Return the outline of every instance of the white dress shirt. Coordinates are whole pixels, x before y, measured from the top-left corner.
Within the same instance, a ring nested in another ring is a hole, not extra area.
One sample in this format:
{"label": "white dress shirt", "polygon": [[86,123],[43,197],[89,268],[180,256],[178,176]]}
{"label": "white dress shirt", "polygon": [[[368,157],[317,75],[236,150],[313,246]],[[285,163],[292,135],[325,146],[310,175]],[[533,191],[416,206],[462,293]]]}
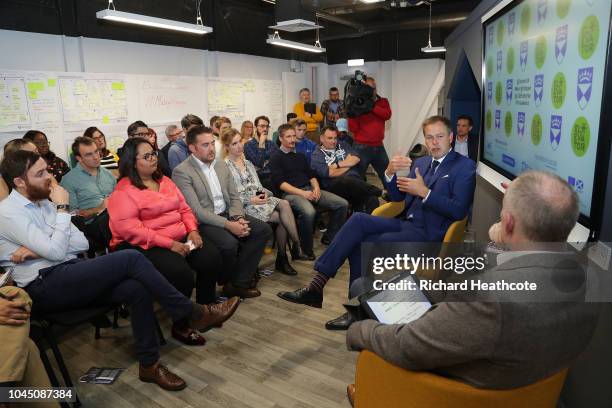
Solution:
{"label": "white dress shirt", "polygon": [[207,180],[209,187],[211,191],[214,208],[214,212],[218,215],[226,211],[226,205],[219,179],[214,169],[217,159],[213,160],[210,166],[200,161],[197,157],[193,156],[196,161],[200,167]]}
{"label": "white dress shirt", "polygon": [[[9,267],[13,269],[13,279],[18,287],[25,287],[39,276],[39,270],[56,265],[74,258],[79,253],[88,249],[89,244],[83,233],[72,224],[70,214],[63,212],[57,212],[55,205],[48,200],[33,202],[28,199],[14,189],[9,196],[0,203],[0,266]],[[38,254],[40,258],[26,261],[20,264],[15,264],[10,261],[11,256],[21,245]]]}

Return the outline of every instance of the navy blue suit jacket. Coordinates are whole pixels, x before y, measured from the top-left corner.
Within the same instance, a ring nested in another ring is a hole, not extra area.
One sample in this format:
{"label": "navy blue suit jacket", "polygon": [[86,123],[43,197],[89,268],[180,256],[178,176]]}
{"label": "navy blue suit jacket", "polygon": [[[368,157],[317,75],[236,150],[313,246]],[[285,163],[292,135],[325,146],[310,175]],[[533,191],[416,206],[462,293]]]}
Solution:
{"label": "navy blue suit jacket", "polygon": [[[450,224],[455,221],[463,219],[467,214],[472,204],[475,187],[475,175],[476,167],[475,162],[451,150],[444,159],[432,177],[428,181],[427,186],[431,191],[424,204],[422,198],[398,191],[395,175],[386,186],[392,201],[406,201],[406,216],[412,215],[416,227],[424,228],[428,241],[433,242],[438,242],[442,241]],[[432,156],[425,156],[414,161],[409,176],[414,179],[417,167],[421,175],[426,179],[432,160]]]}

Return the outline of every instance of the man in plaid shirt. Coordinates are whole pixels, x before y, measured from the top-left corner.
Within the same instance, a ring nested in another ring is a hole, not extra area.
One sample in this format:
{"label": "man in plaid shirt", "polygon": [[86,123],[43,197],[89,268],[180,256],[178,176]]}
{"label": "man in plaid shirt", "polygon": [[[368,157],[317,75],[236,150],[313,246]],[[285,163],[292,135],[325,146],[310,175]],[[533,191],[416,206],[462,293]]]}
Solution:
{"label": "man in plaid shirt", "polygon": [[323,101],[320,110],[325,118],[325,126],[335,126],[337,120],[341,118],[345,118],[344,103],[339,97],[339,91],[337,87],[332,87],[329,91],[329,99]]}

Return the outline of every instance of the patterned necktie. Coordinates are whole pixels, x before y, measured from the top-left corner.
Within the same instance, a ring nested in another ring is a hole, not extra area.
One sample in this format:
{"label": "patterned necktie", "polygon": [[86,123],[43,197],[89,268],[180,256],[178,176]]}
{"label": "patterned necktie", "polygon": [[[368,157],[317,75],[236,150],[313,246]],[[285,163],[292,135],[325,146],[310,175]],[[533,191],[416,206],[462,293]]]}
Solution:
{"label": "patterned necktie", "polygon": [[433,160],[429,169],[425,177],[424,176],[424,181],[426,185],[429,185],[430,180],[432,179],[438,166],[439,166],[440,162],[436,160]]}

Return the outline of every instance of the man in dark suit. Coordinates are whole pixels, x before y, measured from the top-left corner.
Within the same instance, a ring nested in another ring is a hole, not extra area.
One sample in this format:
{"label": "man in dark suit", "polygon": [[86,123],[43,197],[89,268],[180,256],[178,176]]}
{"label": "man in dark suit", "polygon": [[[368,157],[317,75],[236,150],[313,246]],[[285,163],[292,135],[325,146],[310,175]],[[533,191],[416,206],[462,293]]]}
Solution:
{"label": "man in dark suit", "polygon": [[544,379],[568,367],[572,362],[588,345],[597,323],[600,309],[598,303],[585,302],[586,287],[585,270],[564,244],[579,215],[578,197],[566,181],[551,173],[532,171],[523,174],[511,183],[505,195],[501,212],[501,221],[490,230],[491,239],[510,249],[497,255],[497,266],[480,274],[472,279],[494,284],[503,281],[509,283],[529,282],[536,284],[536,290],[526,291],[482,291],[469,298],[463,293],[453,293],[418,319],[406,324],[381,324],[373,320],[364,320],[351,325],[347,334],[347,346],[353,350],[371,350],[390,363],[412,370],[428,370],[482,388],[505,389],[522,387]]}
{"label": "man in dark suit", "polygon": [[[336,275],[337,271],[348,258],[350,265],[350,283],[362,276],[361,265],[361,242],[441,242],[451,222],[464,219],[472,203],[475,186],[475,163],[451,150],[453,135],[450,122],[446,117],[434,116],[425,121],[422,126],[425,142],[431,155],[416,160],[407,177],[400,176],[412,165],[410,158],[399,155],[394,157],[385,171],[387,189],[393,201],[405,201],[407,209],[403,217],[389,219],[358,213],[353,214],[337,234],[328,248],[315,264],[314,269],[318,272],[309,285],[293,292],[281,292],[277,295],[286,300],[315,307],[322,307],[323,289],[328,280]],[[327,329],[347,329],[351,322],[349,315],[345,315],[326,323]]]}
{"label": "man in dark suit", "polygon": [[244,209],[229,169],[224,161],[216,158],[215,145],[212,129],[202,126],[195,126],[188,131],[186,141],[191,155],[174,169],[172,179],[181,191],[200,224],[200,231],[205,241],[209,240],[221,251],[224,261],[224,268],[228,273],[223,291],[226,296],[257,297],[261,293],[252,285],[267,240],[272,236],[272,229],[267,223],[245,214]]}
{"label": "man in dark suit", "polygon": [[457,134],[453,141],[452,146],[453,150],[462,155],[471,159],[476,163],[478,160],[478,155],[479,139],[478,135],[471,133],[473,126],[473,121],[471,117],[467,115],[460,115],[457,120]]}

